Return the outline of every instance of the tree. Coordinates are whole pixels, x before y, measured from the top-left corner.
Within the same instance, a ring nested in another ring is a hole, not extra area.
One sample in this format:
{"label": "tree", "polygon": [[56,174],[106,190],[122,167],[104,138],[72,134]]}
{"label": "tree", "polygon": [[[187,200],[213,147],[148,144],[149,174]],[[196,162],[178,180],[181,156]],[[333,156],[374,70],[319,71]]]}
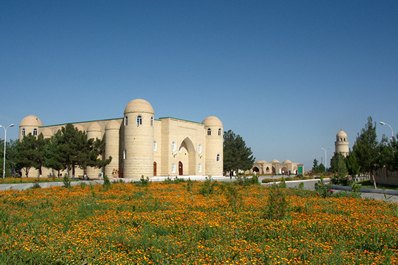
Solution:
{"label": "tree", "polygon": [[27,134],[22,140],[17,143],[16,150],[15,162],[17,170],[23,170],[25,174],[26,177],[28,177],[29,172],[32,167],[38,167],[37,162],[38,158],[38,154],[36,150],[37,143],[35,142],[37,141],[36,137],[31,134]]}
{"label": "tree", "polygon": [[350,175],[354,178],[358,176],[360,172],[360,166],[359,164],[356,156],[355,153],[352,152],[347,156],[346,161],[348,173]]}
{"label": "tree", "polygon": [[312,173],[318,174],[321,173],[325,172],[326,170],[325,166],[321,163],[322,164],[318,164],[318,160],[316,159],[314,159],[313,162]]}
{"label": "tree", "polygon": [[[17,141],[13,140],[9,140],[6,144],[6,161],[5,166],[6,176],[9,176],[15,174],[16,168],[15,162],[16,150]],[[3,174],[3,165],[4,147],[3,149],[4,144],[4,140],[0,140],[0,163],[1,167],[0,172],[0,176],[4,175]]]}
{"label": "tree", "polygon": [[376,125],[372,122],[372,117],[368,117],[367,123],[366,123],[365,127],[361,130],[361,134],[359,134],[353,146],[353,151],[352,151],[355,155],[357,159],[358,163],[360,167],[360,173],[368,174],[372,176],[375,187],[376,187],[376,183],[373,174],[373,172],[378,166],[377,162],[378,158],[378,147],[376,131]]}
{"label": "tree", "polygon": [[238,172],[240,170],[247,170],[251,169],[256,158],[254,157],[250,147],[247,147],[245,142],[241,136],[236,134],[231,130],[226,131],[228,132],[224,132],[224,162],[223,160],[224,167],[224,171],[234,171]]}

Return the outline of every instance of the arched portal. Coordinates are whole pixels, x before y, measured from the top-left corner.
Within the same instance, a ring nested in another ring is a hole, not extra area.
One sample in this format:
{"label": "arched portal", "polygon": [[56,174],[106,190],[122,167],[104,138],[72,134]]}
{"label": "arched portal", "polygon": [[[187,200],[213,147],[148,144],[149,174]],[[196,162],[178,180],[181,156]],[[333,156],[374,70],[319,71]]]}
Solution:
{"label": "arched portal", "polygon": [[282,167],[282,174],[284,175],[288,175],[288,171],[287,167]]}
{"label": "arched portal", "polygon": [[183,164],[180,160],[178,164],[178,169],[180,177],[182,174],[183,176],[184,171],[183,173]]}
{"label": "arched portal", "polygon": [[[181,175],[196,175],[196,167],[197,169],[196,162],[196,152],[193,144],[190,138],[186,137],[179,146],[177,158],[181,163],[183,167],[183,170]],[[184,169],[185,166],[185,171]]]}
{"label": "arched portal", "polygon": [[272,174],[276,174],[276,169],[273,165],[272,168]]}
{"label": "arched portal", "polygon": [[254,172],[259,173],[260,171],[258,167],[255,167],[251,170]]}
{"label": "arched portal", "polygon": [[154,161],[153,166],[153,176],[157,176],[157,165],[156,161]]}

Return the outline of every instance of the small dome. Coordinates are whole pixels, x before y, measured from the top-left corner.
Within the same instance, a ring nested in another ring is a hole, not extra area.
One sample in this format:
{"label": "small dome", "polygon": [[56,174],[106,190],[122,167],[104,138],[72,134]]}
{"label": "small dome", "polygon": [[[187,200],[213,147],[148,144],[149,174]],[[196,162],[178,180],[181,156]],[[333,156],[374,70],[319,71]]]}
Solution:
{"label": "small dome", "polygon": [[106,128],[104,129],[108,130],[119,129],[120,127],[120,122],[119,124],[116,120],[112,120],[110,121],[106,124]]}
{"label": "small dome", "polygon": [[147,101],[143,99],[135,99],[131,101],[130,101],[125,108],[124,112],[125,114],[128,113],[138,112],[143,113],[149,113],[153,114],[154,112],[154,110],[151,104]]}
{"label": "small dome", "polygon": [[293,162],[289,160],[286,160],[282,163],[287,164],[291,164]]}
{"label": "small dome", "polygon": [[273,160],[270,162],[275,163],[281,163],[277,160]]}
{"label": "small dome", "polygon": [[344,130],[340,129],[340,130],[336,135],[336,136],[340,137],[344,137],[347,138],[347,134]]}
{"label": "small dome", "polygon": [[93,124],[92,122],[88,128],[88,132],[89,131],[93,132],[98,131],[96,132],[100,131],[99,132],[101,131],[101,126],[97,123],[99,122],[93,122]]}
{"label": "small dome", "polygon": [[218,118],[215,116],[208,116],[208,117],[204,119],[202,123],[206,126],[214,126],[223,127],[223,125],[219,118]]}
{"label": "small dome", "polygon": [[44,128],[41,133],[42,133],[44,137],[48,137],[52,136],[53,133],[51,129],[49,128]]}
{"label": "small dome", "polygon": [[265,160],[260,160],[254,163],[258,164],[265,164],[268,162]]}
{"label": "small dome", "polygon": [[38,126],[36,127],[42,126],[42,122],[41,121],[37,116],[33,115],[29,115],[25,117],[21,120],[20,126]]}

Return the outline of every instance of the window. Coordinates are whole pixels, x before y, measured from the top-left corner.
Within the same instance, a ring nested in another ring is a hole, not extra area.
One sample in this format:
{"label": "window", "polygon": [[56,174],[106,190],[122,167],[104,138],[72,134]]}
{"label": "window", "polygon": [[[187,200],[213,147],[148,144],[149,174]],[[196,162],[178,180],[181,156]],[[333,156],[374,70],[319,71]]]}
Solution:
{"label": "window", "polygon": [[220,161],[220,154],[217,154],[216,159],[216,161]]}
{"label": "window", "polygon": [[171,169],[172,173],[176,173],[176,166],[173,162],[172,167],[172,171]]}
{"label": "window", "polygon": [[157,143],[155,140],[153,143],[153,151],[156,152],[157,150]]}
{"label": "window", "polygon": [[127,114],[124,118],[124,126],[127,126],[128,124],[128,118]]}
{"label": "window", "polygon": [[176,148],[176,143],[173,141],[171,145],[172,152],[174,153],[176,151],[177,147]]}
{"label": "window", "polygon": [[127,156],[126,151],[127,150],[123,150],[123,158],[125,161],[126,158],[126,154]]}
{"label": "window", "polygon": [[198,173],[201,173],[202,171],[202,166],[199,162],[198,167]]}
{"label": "window", "polygon": [[202,153],[202,145],[200,144],[198,144],[197,152],[200,154]]}
{"label": "window", "polygon": [[207,134],[208,135],[210,136],[211,134],[211,129],[209,128],[208,127]]}
{"label": "window", "polygon": [[220,127],[218,130],[218,134],[220,137],[222,130]]}
{"label": "window", "polygon": [[154,117],[152,115],[151,120],[151,126],[153,126],[154,121]]}
{"label": "window", "polygon": [[22,131],[22,136],[24,137],[26,135],[25,128],[23,128]]}
{"label": "window", "polygon": [[142,117],[143,116],[139,115],[137,117],[137,126],[143,125],[142,124]]}
{"label": "window", "polygon": [[37,136],[37,129],[35,127],[33,130],[33,136]]}

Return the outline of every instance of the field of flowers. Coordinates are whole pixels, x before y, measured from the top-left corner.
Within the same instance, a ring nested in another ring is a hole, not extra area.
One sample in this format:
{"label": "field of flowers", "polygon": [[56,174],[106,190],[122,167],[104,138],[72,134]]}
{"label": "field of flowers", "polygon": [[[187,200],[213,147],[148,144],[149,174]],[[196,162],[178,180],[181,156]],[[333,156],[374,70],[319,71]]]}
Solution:
{"label": "field of flowers", "polygon": [[[24,191],[5,191],[0,193],[0,264],[6,264],[398,264],[398,204],[354,198],[322,198],[311,192],[278,188],[266,188],[259,185],[246,186],[227,183],[189,182],[175,183],[119,183],[108,186],[100,185],[83,185],[70,188],[58,187],[43,189],[38,188]],[[271,193],[279,195],[284,200],[272,200]]]}

